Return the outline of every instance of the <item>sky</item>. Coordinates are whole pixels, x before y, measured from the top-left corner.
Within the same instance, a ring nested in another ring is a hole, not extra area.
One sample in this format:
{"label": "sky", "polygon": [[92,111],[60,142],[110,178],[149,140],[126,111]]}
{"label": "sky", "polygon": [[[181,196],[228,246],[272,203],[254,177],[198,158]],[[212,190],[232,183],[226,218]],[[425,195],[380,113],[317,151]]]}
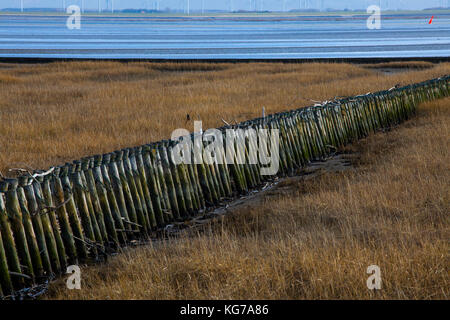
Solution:
{"label": "sky", "polygon": [[[172,9],[184,10],[188,1],[190,1],[190,7],[192,11],[201,10],[203,1],[205,10],[248,10],[254,7],[256,3],[258,9],[273,11],[279,11],[296,9],[300,6],[304,7],[306,1],[308,8],[320,9],[322,1],[322,8],[349,9],[357,9],[366,8],[372,4],[381,4],[382,9],[407,9],[414,10],[442,6],[449,6],[450,0],[348,0],[100,0],[102,9],[111,8],[111,3],[114,2],[114,8],[118,9],[133,8],[140,8],[153,9],[157,7],[157,1],[161,10],[168,8]],[[81,6],[82,0],[22,0],[25,8],[36,7],[55,7],[63,8],[64,2],[66,6],[73,4]],[[20,4],[21,0],[0,0],[0,8],[20,8]],[[84,0],[85,8],[90,9],[98,9],[98,0]]]}

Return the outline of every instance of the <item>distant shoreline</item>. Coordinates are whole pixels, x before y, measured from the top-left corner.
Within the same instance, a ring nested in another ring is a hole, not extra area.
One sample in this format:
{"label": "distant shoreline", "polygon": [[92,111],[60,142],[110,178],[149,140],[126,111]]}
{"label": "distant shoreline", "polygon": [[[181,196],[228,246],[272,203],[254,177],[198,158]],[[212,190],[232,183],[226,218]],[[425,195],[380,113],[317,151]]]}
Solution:
{"label": "distant shoreline", "polygon": [[[338,11],[322,12],[316,11],[278,12],[246,12],[224,13],[219,12],[215,13],[210,13],[210,12],[203,14],[196,12],[189,15],[182,13],[167,12],[149,13],[134,13],[116,12],[118,13],[105,12],[99,13],[94,11],[91,11],[83,13],[84,16],[95,17],[115,17],[122,18],[131,17],[135,18],[139,17],[144,18],[184,18],[188,19],[203,18],[277,18],[284,17],[288,18],[299,17],[327,17],[338,16],[345,17],[362,16],[366,16],[369,14],[364,11]],[[437,13],[446,15],[450,14],[450,9],[428,9],[426,10],[411,10],[413,11],[401,10],[397,11],[393,10],[382,11],[382,14],[387,15],[392,15],[396,16],[401,15],[422,15],[427,16],[431,13]],[[67,16],[68,14],[64,12],[36,11],[23,12],[15,11],[0,11],[0,15],[17,16]]]}
{"label": "distant shoreline", "polygon": [[344,63],[359,64],[395,62],[425,61],[433,63],[450,62],[450,57],[405,57],[383,58],[321,58],[299,59],[103,59],[81,58],[30,58],[12,57],[10,58],[0,57],[0,63],[11,63],[34,64],[58,62],[81,61],[94,61],[98,62],[103,61],[111,61],[127,63],[132,62],[175,63],[209,63],[213,64],[222,63],[284,63],[288,64],[305,63]]}

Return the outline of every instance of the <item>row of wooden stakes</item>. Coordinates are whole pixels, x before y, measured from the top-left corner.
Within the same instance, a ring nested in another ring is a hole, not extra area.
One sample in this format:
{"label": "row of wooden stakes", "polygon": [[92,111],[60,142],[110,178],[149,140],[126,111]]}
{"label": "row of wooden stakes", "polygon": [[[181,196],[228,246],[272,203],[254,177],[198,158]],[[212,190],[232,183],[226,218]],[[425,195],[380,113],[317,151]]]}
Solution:
{"label": "row of wooden stakes", "polygon": [[[244,147],[235,145],[235,164],[175,164],[170,154],[178,142],[167,140],[101,155],[92,156],[44,171],[36,171],[0,181],[0,298],[14,298],[19,291],[33,286],[65,272],[67,266],[86,262],[92,259],[99,259],[135,241],[149,238],[155,230],[160,230],[175,221],[185,221],[228,200],[256,189],[274,177],[261,175],[262,164],[245,164],[245,159],[249,157],[249,149],[254,141],[241,136],[244,140]],[[218,129],[222,131],[235,128],[237,135],[245,135],[245,130],[251,128],[257,131],[264,129],[279,129],[279,176],[295,174],[311,161],[326,157],[331,152],[376,130],[397,124],[409,118],[415,111],[419,103],[449,95],[449,76],[408,86],[365,95],[330,101],[310,107],[275,114]]]}

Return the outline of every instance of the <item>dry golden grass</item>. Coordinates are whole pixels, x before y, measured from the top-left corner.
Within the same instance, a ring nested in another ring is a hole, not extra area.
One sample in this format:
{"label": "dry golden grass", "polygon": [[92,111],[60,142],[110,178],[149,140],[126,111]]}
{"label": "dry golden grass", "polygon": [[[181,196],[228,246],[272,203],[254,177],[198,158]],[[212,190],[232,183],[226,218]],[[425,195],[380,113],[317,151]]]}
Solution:
{"label": "dry golden grass", "polygon": [[433,68],[434,64],[432,62],[422,61],[399,62],[394,61],[394,62],[377,63],[371,64],[363,64],[362,66],[370,68],[379,69],[424,69]]}
{"label": "dry golden grass", "polygon": [[[148,247],[130,249],[102,265],[82,268],[82,290],[68,291],[62,279],[53,284],[46,298],[71,299],[371,299],[448,299],[450,294],[449,258],[450,166],[449,146],[450,99],[421,105],[418,117],[387,133],[378,133],[346,149],[357,154],[354,170],[325,174],[309,180],[288,180],[276,190],[266,194],[260,204],[250,204],[234,210],[220,222],[215,223],[203,233],[188,239],[175,239]],[[366,288],[367,267],[373,264],[381,266],[382,290],[373,293]],[[334,83],[330,83],[328,93],[335,94],[339,91]],[[368,75],[369,79],[382,79],[379,75]],[[358,81],[350,78],[349,83],[356,85]],[[417,78],[427,75],[417,72]],[[345,93],[354,93],[349,87]]]}
{"label": "dry golden grass", "polygon": [[186,123],[186,113],[190,114],[192,119],[204,120],[204,128],[223,125],[221,119],[239,121],[259,116],[263,107],[270,113],[312,104],[310,100],[323,100],[338,96],[346,96],[389,88],[399,83],[404,84],[421,81],[450,73],[450,63],[439,64],[425,70],[418,70],[389,75],[379,71],[349,64],[329,64],[325,63],[297,64],[240,63],[234,64],[176,63],[159,64],[145,63],[95,62],[60,62],[56,63],[29,65],[0,63],[0,169],[5,175],[7,167],[28,166],[41,169],[92,154],[110,152],[117,149],[147,143],[169,137],[172,130],[182,127],[193,131],[193,123]]}

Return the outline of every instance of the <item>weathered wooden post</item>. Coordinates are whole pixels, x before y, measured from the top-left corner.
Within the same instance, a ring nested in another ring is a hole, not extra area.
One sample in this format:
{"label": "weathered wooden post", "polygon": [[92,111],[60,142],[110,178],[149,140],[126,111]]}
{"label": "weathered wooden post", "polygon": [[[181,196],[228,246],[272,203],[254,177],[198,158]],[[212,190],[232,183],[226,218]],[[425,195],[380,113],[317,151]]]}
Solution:
{"label": "weathered wooden post", "polygon": [[55,237],[51,223],[48,211],[48,207],[45,200],[41,184],[44,178],[40,176],[35,178],[35,181],[32,185],[34,190],[35,198],[37,202],[38,206],[38,210],[37,214],[40,214],[41,216],[42,225],[46,243],[49,256],[52,267],[53,273],[60,274],[62,270]]}
{"label": "weathered wooden post", "polygon": [[[176,168],[181,186],[184,203],[186,211],[185,213],[190,216],[193,216],[194,214],[192,198],[192,194],[188,177],[186,169],[186,165],[184,163],[180,163],[176,165]],[[178,145],[178,142],[172,141],[170,141],[169,144],[170,145],[172,149]]]}
{"label": "weathered wooden post", "polygon": [[107,230],[105,224],[105,219],[100,202],[100,201],[96,187],[95,179],[93,174],[94,162],[94,158],[85,158],[81,160],[81,167],[85,181],[92,205],[92,209],[97,222],[101,237],[102,241],[106,243],[108,240],[108,235]]}
{"label": "weathered wooden post", "polygon": [[168,195],[174,219],[178,220],[181,219],[181,214],[177,198],[177,189],[176,184],[179,184],[179,180],[173,181],[179,177],[172,176],[172,168],[169,159],[169,155],[167,151],[169,146],[168,140],[162,141],[162,146],[160,150],[162,168],[163,168],[165,182],[168,187]]}
{"label": "weathered wooden post", "polygon": [[117,233],[115,224],[114,219],[108,198],[108,192],[105,185],[103,178],[102,169],[102,155],[98,155],[91,158],[90,161],[90,165],[92,169],[92,178],[94,179],[95,187],[99,200],[104,219],[106,232],[107,232],[107,238],[104,239],[110,242],[109,243],[112,248],[118,248],[119,244],[119,237]]}
{"label": "weathered wooden post", "polygon": [[280,148],[283,152],[285,154],[285,158],[287,163],[286,172],[287,175],[293,175],[295,167],[295,159],[292,147],[292,143],[290,139],[289,131],[287,127],[285,120],[284,122],[285,115],[281,114],[277,119],[278,127],[280,131]]}
{"label": "weathered wooden post", "polygon": [[194,163],[196,163],[197,171],[200,184],[204,198],[209,206],[213,205],[217,196],[215,193],[215,190],[212,184],[210,183],[208,173],[206,167],[206,165],[203,160],[203,150],[202,145],[203,147],[202,137],[200,133],[195,133],[193,138],[194,144],[194,148],[195,152],[193,154]]}
{"label": "weathered wooden post", "polygon": [[[0,225],[2,240],[4,245],[6,258],[8,266],[9,272],[13,272],[15,274],[21,274],[22,271],[14,239],[12,230],[9,221],[4,199],[5,195],[4,193],[7,188],[7,183],[0,183]],[[25,282],[23,277],[12,276],[12,282],[15,288],[21,288]]]}
{"label": "weathered wooden post", "polygon": [[[218,164],[219,171],[221,175],[224,182],[224,186],[225,196],[231,198],[233,195],[232,185],[231,184],[230,171],[227,164],[225,148],[226,146],[226,133],[224,129],[222,128],[217,129],[221,132],[222,142],[221,140],[221,145],[223,146],[221,154],[219,155]],[[197,179],[199,180],[198,174],[197,172]],[[199,181],[199,185],[200,185],[200,181]]]}
{"label": "weathered wooden post", "polygon": [[[163,212],[165,223],[168,223],[174,219],[175,215],[182,216],[186,211],[181,184],[175,165],[172,161],[172,150],[166,147],[166,141],[161,141],[152,145],[152,150],[150,154],[155,170],[155,175],[159,192],[160,193],[163,207]],[[171,185],[169,176],[172,177],[173,184],[175,187],[176,201],[173,194],[173,189]],[[164,158],[167,158],[169,162],[169,168],[164,168],[165,163]],[[176,207],[172,209],[172,203]],[[178,214],[174,212],[180,212]]]}
{"label": "weathered wooden post", "polygon": [[307,112],[304,110],[301,111],[303,136],[306,150],[306,163],[310,163],[314,158],[314,148],[310,130],[309,127],[309,120]]}
{"label": "weathered wooden post", "polygon": [[[142,211],[143,211],[140,198],[137,194],[136,187],[131,174],[128,164],[128,150],[121,150],[115,152],[115,159],[117,166],[124,197],[127,208],[129,215],[129,221],[125,220],[124,223],[127,229],[131,229],[136,232],[139,232],[138,221],[138,214],[142,216]],[[122,217],[123,221],[125,219]]]}
{"label": "weathered wooden post", "polygon": [[142,158],[143,158],[145,173],[146,171],[147,180],[154,210],[155,215],[155,219],[158,226],[162,227],[164,223],[163,212],[161,201],[162,203],[161,195],[157,186],[156,175],[152,159],[150,155],[152,151],[152,147],[146,144],[143,148]]}
{"label": "weathered wooden post", "polygon": [[84,239],[84,235],[78,215],[77,209],[74,197],[72,186],[68,176],[71,165],[66,165],[63,167],[61,167],[60,177],[62,185],[64,192],[64,198],[66,202],[66,210],[68,215],[71,228],[73,232],[73,237],[75,241],[77,252],[78,261],[82,263],[86,261],[88,257],[88,253]]}
{"label": "weathered wooden post", "polygon": [[270,118],[269,125],[269,129],[272,130],[279,130],[279,152],[280,174],[283,175],[288,175],[290,171],[291,166],[290,165],[290,161],[288,158],[287,150],[282,128],[280,128],[279,120],[279,116],[278,114],[271,117]]}
{"label": "weathered wooden post", "polygon": [[108,166],[111,158],[109,154],[99,155],[95,156],[95,160],[97,163],[101,162],[101,169],[103,184],[104,187],[107,192],[107,196],[112,216],[114,220],[115,230],[117,233],[120,243],[126,244],[127,240],[126,230],[123,223],[120,211],[113,188],[108,171]]}
{"label": "weathered wooden post", "polygon": [[124,230],[128,231],[128,236],[134,238],[135,234],[132,231],[132,225],[125,221],[130,221],[123,191],[123,188],[119,174],[117,165],[115,161],[116,156],[114,153],[110,153],[103,156],[104,160],[109,161],[107,166],[112,188],[114,192],[120,214],[120,219],[122,220],[122,224],[124,228]]}
{"label": "weathered wooden post", "polygon": [[42,189],[45,203],[47,208],[48,215],[54,236],[58,254],[61,270],[65,270],[67,265],[67,259],[65,247],[62,238],[60,231],[61,230],[56,217],[55,212],[56,208],[53,201],[53,197],[52,192],[50,186],[50,181],[51,175],[47,175],[43,177],[43,181],[41,184]]}
{"label": "weathered wooden post", "polygon": [[56,213],[58,217],[59,227],[61,231],[61,235],[64,245],[65,249],[68,259],[68,263],[72,265],[78,263],[75,241],[73,237],[73,233],[72,229],[70,225],[68,214],[66,210],[66,201],[69,201],[64,198],[64,192],[61,181],[59,176],[62,168],[58,167],[54,169],[54,176],[51,182],[52,193],[54,197],[56,204]]}
{"label": "weathered wooden post", "polygon": [[196,155],[196,149],[194,148],[195,142],[194,143],[195,135],[191,133],[190,138],[192,142],[192,146],[193,148],[191,156],[192,156],[192,163],[187,166],[188,171],[190,180],[192,184],[193,193],[195,198],[196,204],[196,211],[198,212],[204,209],[205,208],[205,204],[204,197],[199,178],[197,170],[197,163],[196,159],[200,155]]}
{"label": "weathered wooden post", "polygon": [[[242,166],[240,162],[240,156],[238,153],[236,146],[236,140],[235,142],[236,136],[235,127],[227,126],[223,128],[227,137],[225,146],[226,148],[228,165],[231,167],[231,171],[235,182],[236,190],[241,194],[246,194],[248,191],[248,187]],[[214,184],[210,179],[209,181],[210,185],[214,188]]]}
{"label": "weathered wooden post", "polygon": [[300,162],[301,166],[305,166],[308,162],[309,157],[308,156],[308,148],[307,143],[305,140],[304,130],[302,121],[299,110],[295,113],[294,124],[299,146],[300,160]]}
{"label": "weathered wooden post", "polygon": [[164,207],[164,218],[166,223],[173,221],[173,215],[170,201],[168,191],[168,187],[165,181],[161,155],[163,147],[162,142],[158,142],[155,146],[154,153],[154,159],[153,159],[157,175],[158,187],[160,188],[160,192],[162,196]]}
{"label": "weathered wooden post", "polygon": [[214,155],[213,162],[210,166],[211,172],[215,178],[218,184],[218,189],[216,189],[217,195],[222,199],[230,196],[231,192],[231,187],[227,178],[227,173],[228,169],[226,163],[225,147],[225,143],[224,139],[227,136],[223,134],[223,130],[219,129],[220,137],[215,136],[214,139],[221,139],[218,141],[219,145],[223,146],[222,151],[221,149],[217,150],[217,154]]}
{"label": "weathered wooden post", "polygon": [[14,237],[17,251],[22,268],[22,272],[28,276],[30,276],[24,279],[26,284],[31,285],[34,281],[34,272],[31,258],[28,247],[26,234],[23,225],[23,219],[17,194],[18,180],[16,179],[6,179],[2,182],[8,184],[8,188],[5,194],[5,202],[9,220]]}
{"label": "weathered wooden post", "polygon": [[156,228],[157,225],[155,215],[155,210],[153,206],[152,199],[150,192],[149,185],[149,181],[146,172],[142,154],[143,150],[143,147],[138,147],[135,152],[136,158],[136,164],[139,174],[144,195],[144,200],[146,204],[148,211],[148,216],[146,217],[149,230]]}
{"label": "weathered wooden post", "polygon": [[137,160],[137,155],[136,153],[138,148],[133,148],[129,149],[130,154],[128,166],[129,164],[131,171],[137,190],[139,196],[141,200],[141,204],[143,209],[142,215],[140,217],[138,214],[138,221],[140,221],[143,226],[144,230],[144,236],[147,236],[151,229],[149,218],[150,213],[152,209],[152,207],[149,208],[147,205],[146,196],[144,191],[144,187],[142,183],[142,178],[139,171]]}
{"label": "weathered wooden post", "polygon": [[[3,295],[8,295],[13,293],[13,288],[7,262],[6,252],[5,251],[2,238],[2,231],[0,227],[0,299],[1,299]],[[0,198],[2,198],[2,196],[0,193]],[[1,199],[0,202],[2,201]]]}
{"label": "weathered wooden post", "polygon": [[294,118],[295,116],[293,112],[290,112],[289,116],[284,117],[283,121],[284,120],[291,145],[292,157],[296,170],[302,166],[302,162],[300,148],[300,144],[298,139],[296,127],[294,123]]}
{"label": "weathered wooden post", "polygon": [[124,164],[128,179],[130,183],[132,195],[134,200],[136,204],[137,223],[141,226],[141,231],[143,236],[147,236],[150,229],[147,221],[148,211],[141,182],[137,168],[137,166],[134,149],[126,149],[126,156],[124,159]]}
{"label": "weathered wooden post", "polygon": [[197,191],[199,204],[200,207],[199,210],[203,211],[206,207],[205,195],[203,190],[202,187],[202,183],[201,183],[198,169],[198,165],[196,165],[195,163],[191,166],[192,174],[193,174],[196,185],[196,187],[195,185]]}
{"label": "weathered wooden post", "polygon": [[[85,197],[89,215],[93,230],[96,243],[96,245],[103,249],[103,240],[96,214],[94,208],[90,191],[87,185],[87,180],[84,172],[83,167],[82,161],[74,161],[75,169],[79,174],[81,179],[81,183],[83,188],[83,192]],[[87,162],[85,165],[85,169],[87,169]]]}
{"label": "weathered wooden post", "polygon": [[37,278],[41,278],[44,274],[44,270],[37,240],[34,230],[30,212],[29,213],[28,205],[23,187],[29,184],[29,176],[23,176],[18,178],[19,184],[19,188],[17,188],[17,192],[21,213],[22,211],[23,224],[26,236],[31,259],[33,266],[34,273]]}
{"label": "weathered wooden post", "polygon": [[97,258],[98,254],[95,244],[97,244],[90,215],[89,210],[86,199],[85,190],[81,178],[80,172],[79,172],[76,164],[68,164],[70,169],[70,176],[72,181],[73,187],[73,194],[77,209],[81,219],[81,223],[83,227],[84,235],[83,241],[85,241],[94,257]]}

